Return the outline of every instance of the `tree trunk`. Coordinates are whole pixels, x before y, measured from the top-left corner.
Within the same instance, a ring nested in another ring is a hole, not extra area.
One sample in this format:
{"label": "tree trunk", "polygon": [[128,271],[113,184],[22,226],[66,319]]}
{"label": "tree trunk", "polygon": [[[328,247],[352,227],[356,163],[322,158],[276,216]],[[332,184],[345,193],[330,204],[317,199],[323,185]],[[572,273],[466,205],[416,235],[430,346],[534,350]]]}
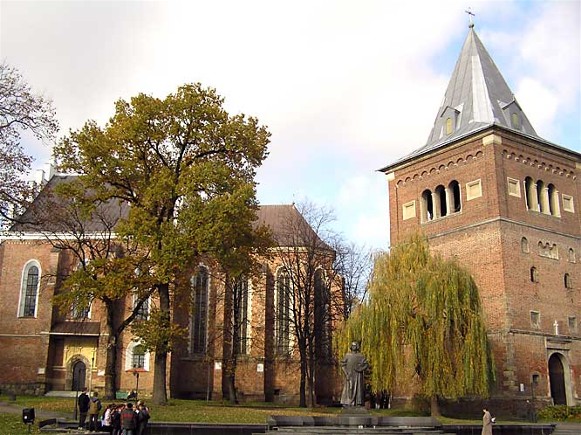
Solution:
{"label": "tree trunk", "polygon": [[105,368],[105,385],[104,398],[106,399],[115,400],[117,387],[116,386],[116,381],[117,377],[116,373],[117,357],[117,336],[110,333],[107,344]]}
{"label": "tree trunk", "polygon": [[307,407],[306,393],[307,373],[307,361],[305,345],[304,343],[300,343],[299,346],[300,347],[299,352],[301,356],[300,359],[300,400],[299,407]]}
{"label": "tree trunk", "polygon": [[[167,404],[166,374],[169,343],[165,340],[158,344],[155,351],[153,393],[152,400],[154,404],[161,405]],[[161,327],[170,327],[171,323],[170,310],[169,285],[168,283],[158,285],[159,301],[159,308],[164,318],[164,323],[167,322]]]}
{"label": "tree trunk", "polygon": [[441,412],[438,400],[438,396],[435,394],[431,396],[430,402],[430,406],[431,416],[434,417],[439,417],[441,416]]}
{"label": "tree trunk", "polygon": [[117,350],[118,334],[114,328],[113,319],[114,307],[112,302],[105,302],[106,314],[106,330],[108,335],[106,352],[105,371],[105,384],[104,399],[115,400],[116,396],[116,385],[117,373],[116,369],[117,361]]}

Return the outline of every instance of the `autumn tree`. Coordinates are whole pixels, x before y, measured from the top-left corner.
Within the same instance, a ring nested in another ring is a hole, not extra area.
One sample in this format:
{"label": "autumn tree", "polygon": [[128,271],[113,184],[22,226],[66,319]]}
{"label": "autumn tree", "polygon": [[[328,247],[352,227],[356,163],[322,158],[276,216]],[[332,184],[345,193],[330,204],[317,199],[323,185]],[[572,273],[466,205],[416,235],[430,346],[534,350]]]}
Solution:
{"label": "autumn tree", "polygon": [[142,322],[143,340],[146,347],[155,352],[154,367],[153,402],[162,404],[167,402],[166,379],[167,357],[174,343],[171,312],[172,293],[181,290],[176,285],[183,270],[201,254],[219,252],[230,237],[229,231],[249,230],[251,224],[247,210],[256,209],[254,172],[266,156],[269,133],[255,118],[228,114],[223,107],[223,99],[212,89],[203,88],[200,84],[187,84],[162,100],[142,93],[128,101],[120,100],[115,104],[115,114],[103,128],[92,121],[63,139],[55,149],[55,155],[62,170],[78,173],[85,186],[95,191],[95,198],[105,201],[118,200],[128,205],[128,215],[117,224],[116,235],[126,243],[130,241],[139,245],[139,255],[146,255],[157,305],[146,322]]}
{"label": "autumn tree", "polygon": [[343,306],[340,287],[341,279],[333,268],[336,253],[332,246],[336,243],[337,234],[330,228],[334,218],[332,210],[306,201],[293,207],[282,218],[274,252],[281,265],[275,277],[275,352],[279,358],[292,355],[293,347],[298,351],[300,370],[299,400],[302,407],[316,405],[315,389],[316,371],[331,363],[331,334],[335,316],[342,311]]}
{"label": "autumn tree", "polygon": [[372,370],[370,384],[375,391],[400,389],[409,392],[411,384],[417,383],[420,394],[430,399],[432,415],[439,415],[438,397],[455,398],[469,395],[488,396],[491,383],[494,379],[492,361],[481,309],[478,289],[471,275],[454,260],[448,260],[430,253],[427,240],[418,234],[392,248],[390,252],[378,255],[375,261],[370,287],[369,300],[351,316],[338,336],[338,349],[347,349],[350,342],[354,340],[361,341],[363,353],[368,357]]}
{"label": "autumn tree", "polygon": [[30,171],[32,158],[26,154],[20,142],[22,132],[30,132],[38,139],[49,141],[54,138],[58,130],[58,124],[55,118],[55,111],[50,100],[33,92],[18,70],[4,62],[0,66],[0,225],[5,227],[13,221],[14,216],[24,210],[36,191],[35,187],[26,181],[24,177]]}

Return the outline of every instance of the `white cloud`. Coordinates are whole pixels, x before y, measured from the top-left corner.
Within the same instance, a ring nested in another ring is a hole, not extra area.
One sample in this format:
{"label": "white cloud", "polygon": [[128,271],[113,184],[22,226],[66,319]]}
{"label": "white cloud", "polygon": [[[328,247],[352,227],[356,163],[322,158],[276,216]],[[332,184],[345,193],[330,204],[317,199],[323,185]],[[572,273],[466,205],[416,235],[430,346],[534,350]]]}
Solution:
{"label": "white cloud", "polygon": [[520,81],[516,92],[519,96],[519,100],[522,107],[526,108],[526,113],[530,121],[537,133],[542,137],[549,138],[552,136],[554,121],[560,106],[560,100],[558,94],[552,89],[545,86],[539,81],[526,76]]}

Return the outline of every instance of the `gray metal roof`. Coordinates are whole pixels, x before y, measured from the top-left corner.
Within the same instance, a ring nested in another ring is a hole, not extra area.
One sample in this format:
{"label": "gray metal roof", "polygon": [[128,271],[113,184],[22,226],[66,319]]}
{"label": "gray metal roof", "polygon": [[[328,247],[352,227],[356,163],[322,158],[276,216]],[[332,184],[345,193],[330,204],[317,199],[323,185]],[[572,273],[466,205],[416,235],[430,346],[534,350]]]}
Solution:
{"label": "gray metal roof", "polygon": [[535,131],[497,67],[471,25],[469,31],[451,77],[432,129],[425,145],[381,170],[385,171],[398,164],[439,148],[455,140],[493,125],[500,126],[537,139],[542,140]]}

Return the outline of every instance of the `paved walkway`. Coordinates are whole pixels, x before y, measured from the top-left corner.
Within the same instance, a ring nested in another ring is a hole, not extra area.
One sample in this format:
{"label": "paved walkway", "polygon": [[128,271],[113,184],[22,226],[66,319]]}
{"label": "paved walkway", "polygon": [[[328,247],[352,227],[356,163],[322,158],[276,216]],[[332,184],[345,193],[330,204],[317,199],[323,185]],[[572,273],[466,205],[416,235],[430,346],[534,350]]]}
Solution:
{"label": "paved walkway", "polygon": [[[38,419],[43,420],[53,418],[63,418],[72,419],[72,413],[60,413],[56,412],[46,411],[35,409],[35,414],[37,421]],[[2,401],[0,401],[0,413],[5,413],[22,414],[23,406],[18,404]]]}

